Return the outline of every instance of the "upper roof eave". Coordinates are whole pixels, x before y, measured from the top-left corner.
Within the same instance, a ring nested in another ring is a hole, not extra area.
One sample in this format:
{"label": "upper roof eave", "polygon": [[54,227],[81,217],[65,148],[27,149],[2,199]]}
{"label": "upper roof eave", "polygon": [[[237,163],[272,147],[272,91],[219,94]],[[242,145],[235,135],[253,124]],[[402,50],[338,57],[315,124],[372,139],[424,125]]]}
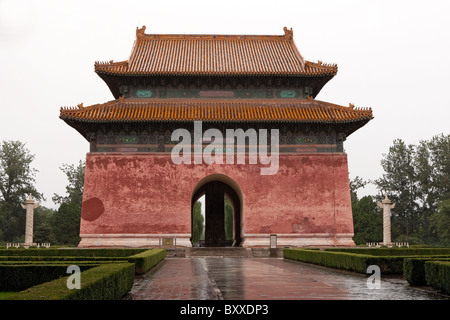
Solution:
{"label": "upper roof eave", "polygon": [[338,68],[336,64],[322,64],[322,62],[315,63],[308,61],[304,61],[310,70],[303,72],[258,72],[254,71],[242,72],[228,72],[212,70],[213,71],[191,71],[181,72],[176,70],[172,71],[155,71],[151,72],[147,71],[128,71],[128,60],[124,61],[118,62],[95,62],[95,72],[100,75],[101,74],[117,76],[282,76],[299,77],[334,76],[337,74]]}

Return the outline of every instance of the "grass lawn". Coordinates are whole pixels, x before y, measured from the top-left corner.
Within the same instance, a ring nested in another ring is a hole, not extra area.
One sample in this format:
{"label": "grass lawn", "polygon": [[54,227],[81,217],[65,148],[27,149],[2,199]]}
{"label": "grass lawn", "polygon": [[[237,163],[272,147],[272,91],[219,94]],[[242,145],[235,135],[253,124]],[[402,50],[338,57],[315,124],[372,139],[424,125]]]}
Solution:
{"label": "grass lawn", "polygon": [[18,293],[16,292],[0,292],[0,300],[7,300],[16,294]]}

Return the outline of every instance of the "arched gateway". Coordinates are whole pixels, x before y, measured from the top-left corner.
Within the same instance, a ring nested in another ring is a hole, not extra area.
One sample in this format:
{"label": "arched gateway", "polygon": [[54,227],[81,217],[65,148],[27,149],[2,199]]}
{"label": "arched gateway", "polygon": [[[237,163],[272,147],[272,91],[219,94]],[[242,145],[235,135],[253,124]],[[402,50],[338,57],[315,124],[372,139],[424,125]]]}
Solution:
{"label": "arched gateway", "polygon": [[373,118],[372,110],[337,105],[314,99],[324,85],[336,75],[338,66],[304,60],[294,43],[292,30],[285,28],[283,35],[223,35],[147,34],[144,27],[136,29],[136,40],[128,61],[95,62],[95,71],[108,85],[115,99],[102,104],[61,108],[60,118],[79,132],[89,143],[90,149],[87,155],[80,232],[80,247],[101,246],[157,247],[164,238],[172,239],[177,246],[192,246],[192,205],[202,193],[206,195],[206,245],[230,245],[223,233],[223,194],[230,199],[234,209],[232,245],[251,247],[269,245],[271,235],[276,233],[278,246],[306,246],[353,245],[353,224],[348,174],[347,155],[344,151],[344,141]]}
{"label": "arched gateway", "polygon": [[[196,187],[192,197],[192,235],[194,235],[194,206],[196,202],[200,197],[204,196],[205,206],[205,219],[204,240],[200,241],[200,245],[209,247],[230,246],[239,246],[241,242],[242,218],[241,220],[242,208],[242,192],[235,182],[223,175],[219,175],[215,174],[202,179]],[[230,221],[226,220],[225,203],[228,200],[232,207],[232,212]],[[230,230],[229,235],[226,235],[227,226]]]}

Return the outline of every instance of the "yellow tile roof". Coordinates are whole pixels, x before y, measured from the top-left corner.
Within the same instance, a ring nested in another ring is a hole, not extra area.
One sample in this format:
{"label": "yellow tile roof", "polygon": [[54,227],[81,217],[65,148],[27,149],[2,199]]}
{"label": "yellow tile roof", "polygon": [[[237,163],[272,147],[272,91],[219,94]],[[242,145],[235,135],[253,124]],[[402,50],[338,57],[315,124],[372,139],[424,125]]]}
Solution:
{"label": "yellow tile roof", "polygon": [[288,122],[311,123],[345,123],[371,120],[373,116],[371,108],[356,108],[352,105],[345,107],[317,100],[303,99],[280,99],[271,101],[255,99],[136,99],[126,99],[122,98],[105,103],[84,107],[80,105],[76,107],[63,107],[60,111],[60,118],[64,120],[73,120],[79,122],[169,122],[184,121],[229,122]]}
{"label": "yellow tile roof", "polygon": [[129,59],[125,61],[115,62],[95,62],[95,71],[99,74],[128,75],[280,75],[303,76],[315,76],[319,75],[334,76],[337,72],[337,66],[335,65],[305,61],[299,52],[294,42],[292,29],[284,28],[284,35],[185,35],[145,34],[145,27],[136,30],[136,40]]}

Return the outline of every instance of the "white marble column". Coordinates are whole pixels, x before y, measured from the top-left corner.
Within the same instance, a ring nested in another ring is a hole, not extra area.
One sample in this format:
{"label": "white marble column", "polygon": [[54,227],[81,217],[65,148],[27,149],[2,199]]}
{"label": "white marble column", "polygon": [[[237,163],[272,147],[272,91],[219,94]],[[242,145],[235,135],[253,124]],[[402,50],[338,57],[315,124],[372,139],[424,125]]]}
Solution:
{"label": "white marble column", "polygon": [[381,203],[377,202],[378,206],[383,209],[383,244],[387,246],[391,245],[392,244],[391,239],[391,219],[390,221],[391,213],[391,209],[395,207],[395,204],[391,204],[391,200],[387,198],[387,193]]}
{"label": "white marble column", "polygon": [[25,237],[25,241],[24,245],[29,246],[33,245],[33,227],[34,209],[38,208],[39,206],[39,202],[36,202],[32,197],[30,193],[29,196],[27,200],[25,205],[22,204],[22,208],[26,209],[26,220]]}

